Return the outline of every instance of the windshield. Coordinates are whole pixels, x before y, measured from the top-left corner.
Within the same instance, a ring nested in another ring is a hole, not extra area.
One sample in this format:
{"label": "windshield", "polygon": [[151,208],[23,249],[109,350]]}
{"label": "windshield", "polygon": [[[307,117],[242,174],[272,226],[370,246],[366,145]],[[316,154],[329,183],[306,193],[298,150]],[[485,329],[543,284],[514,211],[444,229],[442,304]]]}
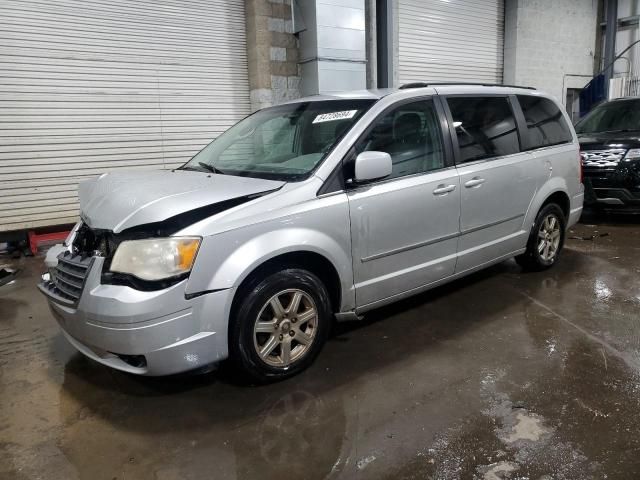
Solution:
{"label": "windshield", "polygon": [[181,168],[206,171],[215,173],[289,181],[302,180],[315,169],[338,141],[374,102],[374,100],[328,100],[281,105],[261,110],[241,121],[208,145]]}
{"label": "windshield", "polygon": [[577,133],[615,132],[618,131],[633,131],[640,130],[640,100],[627,100],[623,101],[617,101],[601,105],[597,107],[581,120],[575,127]]}

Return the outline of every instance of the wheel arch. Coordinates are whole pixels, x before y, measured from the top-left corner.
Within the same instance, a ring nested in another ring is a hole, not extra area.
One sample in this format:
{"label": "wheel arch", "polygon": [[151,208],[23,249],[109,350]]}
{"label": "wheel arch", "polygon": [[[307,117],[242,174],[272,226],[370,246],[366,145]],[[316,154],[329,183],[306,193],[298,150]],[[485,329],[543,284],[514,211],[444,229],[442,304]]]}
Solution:
{"label": "wheel arch", "polygon": [[546,182],[538,191],[532,201],[525,217],[524,228],[528,230],[532,227],[540,210],[546,205],[550,203],[558,203],[568,221],[570,212],[570,199],[566,182],[562,177],[553,177]]}
{"label": "wheel arch", "polygon": [[568,195],[565,191],[557,190],[548,196],[541,205],[538,211],[539,211],[547,205],[551,203],[557,204],[562,210],[565,217],[565,221],[568,220],[570,212],[570,200]]}
{"label": "wheel arch", "polygon": [[257,279],[262,278],[281,270],[288,268],[297,268],[306,270],[317,276],[325,286],[329,295],[332,311],[336,312],[340,310],[342,299],[342,292],[340,275],[331,261],[326,257],[320,253],[309,250],[297,250],[284,253],[268,258],[245,274],[235,293],[231,309],[232,313],[237,308],[239,299],[242,297],[249,285]]}
{"label": "wheel arch", "polygon": [[249,275],[268,266],[285,262],[294,265],[307,265],[313,269],[315,274],[328,283],[327,288],[336,300],[335,311],[342,311],[354,308],[355,298],[349,236],[338,231],[335,236],[314,228],[287,226],[286,228],[257,232],[257,228],[229,232],[204,238],[187,286],[187,293],[195,293],[214,290],[237,289]]}

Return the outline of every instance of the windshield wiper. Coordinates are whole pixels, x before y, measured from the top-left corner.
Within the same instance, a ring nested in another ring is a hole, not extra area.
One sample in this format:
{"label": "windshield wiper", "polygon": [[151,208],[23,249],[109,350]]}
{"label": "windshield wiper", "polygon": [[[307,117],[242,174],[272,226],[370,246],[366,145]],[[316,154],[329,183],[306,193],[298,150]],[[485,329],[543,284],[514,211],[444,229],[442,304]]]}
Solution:
{"label": "windshield wiper", "polygon": [[224,174],[223,172],[212,165],[209,164],[204,162],[198,162],[198,165],[204,169],[212,173],[217,174]]}
{"label": "windshield wiper", "polygon": [[213,166],[203,162],[198,162],[199,166],[191,165],[188,164],[177,168],[176,170],[184,170],[197,171],[202,172],[202,170],[216,174],[224,175],[225,173]]}

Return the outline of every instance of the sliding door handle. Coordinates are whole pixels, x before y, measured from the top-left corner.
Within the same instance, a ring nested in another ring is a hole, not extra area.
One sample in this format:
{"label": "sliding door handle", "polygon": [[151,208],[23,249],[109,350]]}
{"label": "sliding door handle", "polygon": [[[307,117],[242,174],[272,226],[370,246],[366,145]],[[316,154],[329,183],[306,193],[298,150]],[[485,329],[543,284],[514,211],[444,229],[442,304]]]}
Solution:
{"label": "sliding door handle", "polygon": [[474,177],[474,178],[466,182],[465,182],[464,186],[467,188],[471,188],[476,187],[482,185],[485,181],[485,179],[478,177]]}
{"label": "sliding door handle", "polygon": [[433,189],[433,194],[436,195],[444,195],[451,192],[455,190],[456,186],[457,185],[448,185],[440,184],[434,191]]}

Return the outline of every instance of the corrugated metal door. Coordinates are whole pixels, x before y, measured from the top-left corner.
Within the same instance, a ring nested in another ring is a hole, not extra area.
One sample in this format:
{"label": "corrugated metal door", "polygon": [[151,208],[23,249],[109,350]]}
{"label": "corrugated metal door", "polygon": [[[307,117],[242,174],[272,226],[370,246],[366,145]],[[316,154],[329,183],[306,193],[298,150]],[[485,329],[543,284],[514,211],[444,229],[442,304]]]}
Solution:
{"label": "corrugated metal door", "polygon": [[422,81],[457,81],[502,83],[503,71],[504,27],[504,0],[399,0],[398,12],[399,18],[399,54],[398,63],[400,84]]}
{"label": "corrugated metal door", "polygon": [[77,218],[77,182],[104,172],[127,168],[139,169],[170,168],[180,165],[212,139],[250,111],[245,36],[244,0],[0,0],[0,231],[74,222]]}

